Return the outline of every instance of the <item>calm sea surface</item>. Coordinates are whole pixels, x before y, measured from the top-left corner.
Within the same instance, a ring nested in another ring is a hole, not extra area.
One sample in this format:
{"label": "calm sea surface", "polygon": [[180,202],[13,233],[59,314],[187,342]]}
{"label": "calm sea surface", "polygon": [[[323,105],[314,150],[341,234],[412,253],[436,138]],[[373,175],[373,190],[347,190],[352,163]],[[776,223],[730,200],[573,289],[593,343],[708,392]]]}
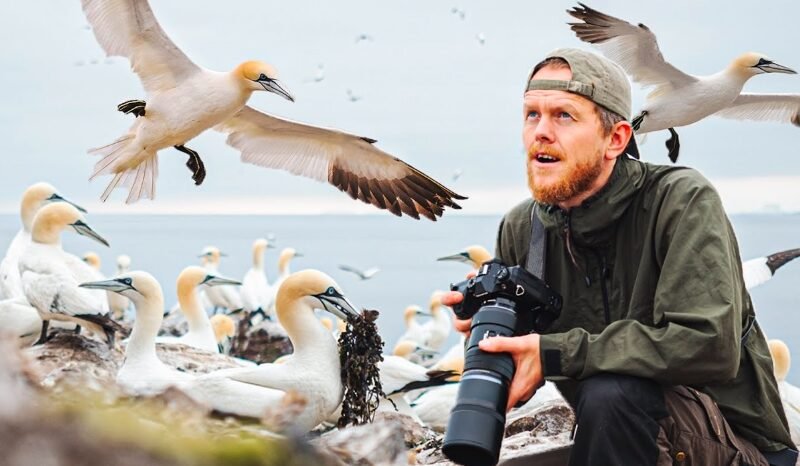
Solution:
{"label": "calm sea surface", "polygon": [[[292,271],[308,268],[320,269],[333,277],[356,306],[380,309],[379,327],[389,350],[403,331],[402,310],[411,303],[426,307],[430,294],[437,289],[446,289],[450,282],[462,280],[468,268],[465,264],[437,262],[436,257],[457,253],[469,244],[482,244],[492,252],[499,216],[447,216],[436,223],[383,216],[243,216],[89,215],[88,224],[112,243],[109,249],[87,238],[69,233],[63,235],[64,249],[80,256],[91,249],[102,257],[104,274],[113,274],[117,254],[129,254],[132,258],[132,267],[150,272],[161,282],[168,307],[176,302],[175,280],[182,267],[200,262],[197,256],[205,245],[215,245],[227,254],[220,266],[221,275],[241,279],[251,264],[251,245],[254,238],[275,234],[278,249],[270,249],[266,255],[268,279],[276,278],[277,258],[280,248],[291,246],[305,255],[292,262]],[[800,259],[782,268],[771,281],[752,291],[759,321],[769,337],[782,339],[800,356]],[[732,216],[744,260],[785,249],[800,247],[800,215],[765,215]],[[0,250],[4,251],[19,227],[18,216],[0,214]],[[365,269],[377,265],[381,270],[372,280],[360,281],[356,276],[338,269],[340,263]],[[794,385],[800,385],[800,368],[787,377]],[[451,335],[451,344],[457,340]]]}

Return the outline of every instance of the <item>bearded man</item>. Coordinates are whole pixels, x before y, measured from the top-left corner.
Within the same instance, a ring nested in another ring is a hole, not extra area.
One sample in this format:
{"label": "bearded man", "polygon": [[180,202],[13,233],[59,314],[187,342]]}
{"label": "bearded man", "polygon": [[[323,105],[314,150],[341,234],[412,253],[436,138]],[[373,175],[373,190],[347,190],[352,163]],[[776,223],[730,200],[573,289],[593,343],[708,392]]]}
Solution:
{"label": "bearded man", "polygon": [[[574,49],[558,49],[537,65],[528,78],[523,107],[528,182],[533,196],[505,214],[498,231],[496,258],[508,265],[526,265],[534,222],[542,222],[547,253],[543,279],[564,298],[561,315],[543,334],[482,339],[482,351],[510,353],[517,368],[509,390],[508,409],[530,398],[546,379],[552,379],[577,413],[570,465],[728,465],[794,465],[797,457],[779,396],[768,348],[743,282],[740,257],[736,239],[717,192],[697,171],[682,167],[653,165],[630,158],[638,155],[629,120],[631,113],[630,84],[620,66],[598,55]],[[462,296],[453,291],[443,301],[450,306],[461,301]],[[457,320],[456,329],[468,333],[471,321]]]}

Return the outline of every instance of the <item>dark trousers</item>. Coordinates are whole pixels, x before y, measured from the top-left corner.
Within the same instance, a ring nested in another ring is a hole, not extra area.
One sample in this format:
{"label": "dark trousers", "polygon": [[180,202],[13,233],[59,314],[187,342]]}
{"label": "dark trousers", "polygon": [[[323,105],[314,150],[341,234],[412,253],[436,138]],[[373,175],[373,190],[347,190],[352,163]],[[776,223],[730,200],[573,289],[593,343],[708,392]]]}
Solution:
{"label": "dark trousers", "polygon": [[569,466],[692,465],[716,466],[721,465],[741,465],[768,466],[767,461],[751,443],[733,433],[714,402],[707,395],[686,387],[664,387],[650,380],[615,374],[602,374],[579,381],[574,400],[577,426]]}

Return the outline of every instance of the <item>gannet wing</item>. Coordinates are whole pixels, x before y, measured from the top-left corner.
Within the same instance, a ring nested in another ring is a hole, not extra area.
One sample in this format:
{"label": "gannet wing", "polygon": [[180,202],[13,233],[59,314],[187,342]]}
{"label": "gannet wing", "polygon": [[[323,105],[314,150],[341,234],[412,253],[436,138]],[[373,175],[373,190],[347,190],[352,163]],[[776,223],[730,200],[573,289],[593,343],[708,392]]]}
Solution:
{"label": "gannet wing", "polygon": [[350,272],[355,274],[362,278],[364,278],[365,274],[361,271],[358,269],[354,267],[342,264],[341,263],[338,267],[338,268],[344,271]]}
{"label": "gannet wing", "polygon": [[174,87],[189,76],[200,70],[171,40],[162,29],[155,17],[147,0],[82,0],[82,8],[87,19],[91,26],[96,39],[108,56],[121,56],[129,59],[133,71],[139,76],[145,90],[150,93]]}
{"label": "gannet wing", "polygon": [[378,362],[381,383],[383,391],[388,394],[392,393],[404,387],[412,382],[419,382],[428,380],[427,369],[419,365],[413,363],[401,357],[392,355],[384,355],[383,361]]}
{"label": "gannet wing", "polygon": [[772,278],[772,272],[766,264],[766,257],[758,257],[760,258],[751,259],[743,262],[742,266],[744,283],[747,290],[750,290],[768,281]]}
{"label": "gannet wing", "polygon": [[57,274],[44,274],[28,270],[23,272],[22,277],[23,288],[27,299],[31,306],[44,313],[62,314],[70,317],[93,315],[101,316],[106,314],[99,306],[98,300],[81,288],[68,276]]}
{"label": "gannet wing", "polygon": [[800,94],[754,94],[742,93],[726,108],[714,114],[725,118],[766,121],[790,122],[796,126],[800,126]]}
{"label": "gannet wing", "polygon": [[240,151],[242,162],[284,170],[331,184],[352,197],[389,211],[398,216],[403,213],[418,219],[420,214],[435,221],[437,216],[441,216],[445,207],[460,208],[453,199],[466,199],[405,162],[382,151],[374,146],[375,140],[346,133],[336,130],[307,125],[271,116],[245,106],[241,111],[214,129],[228,134],[227,143]]}
{"label": "gannet wing", "polygon": [[660,50],[655,36],[651,30],[641,23],[636,26],[625,21],[605,14],[579,3],[580,6],[567,11],[570,15],[582,21],[578,23],[568,23],[580,40],[595,45],[610,59],[616,62],[637,82],[645,86],[666,86],[676,88],[698,80],[694,76],[684,73],[665,60]]}

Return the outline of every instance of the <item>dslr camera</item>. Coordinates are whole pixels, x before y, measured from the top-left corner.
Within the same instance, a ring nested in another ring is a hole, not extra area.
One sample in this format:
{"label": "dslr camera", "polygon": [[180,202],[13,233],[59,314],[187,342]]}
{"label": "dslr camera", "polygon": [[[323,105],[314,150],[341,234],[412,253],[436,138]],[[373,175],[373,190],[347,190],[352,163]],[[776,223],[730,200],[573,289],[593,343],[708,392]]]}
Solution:
{"label": "dslr camera", "polygon": [[470,337],[466,345],[464,368],[455,405],[451,412],[442,450],[450,460],[466,466],[493,465],[497,463],[504,433],[509,387],[515,371],[513,360],[508,353],[488,353],[480,350],[478,344],[483,339],[496,336],[517,336],[545,330],[561,313],[562,298],[543,281],[519,266],[509,267],[495,260],[482,264],[475,277],[450,286],[451,290],[460,292],[464,297],[462,303],[452,308],[459,319],[472,319]]}

